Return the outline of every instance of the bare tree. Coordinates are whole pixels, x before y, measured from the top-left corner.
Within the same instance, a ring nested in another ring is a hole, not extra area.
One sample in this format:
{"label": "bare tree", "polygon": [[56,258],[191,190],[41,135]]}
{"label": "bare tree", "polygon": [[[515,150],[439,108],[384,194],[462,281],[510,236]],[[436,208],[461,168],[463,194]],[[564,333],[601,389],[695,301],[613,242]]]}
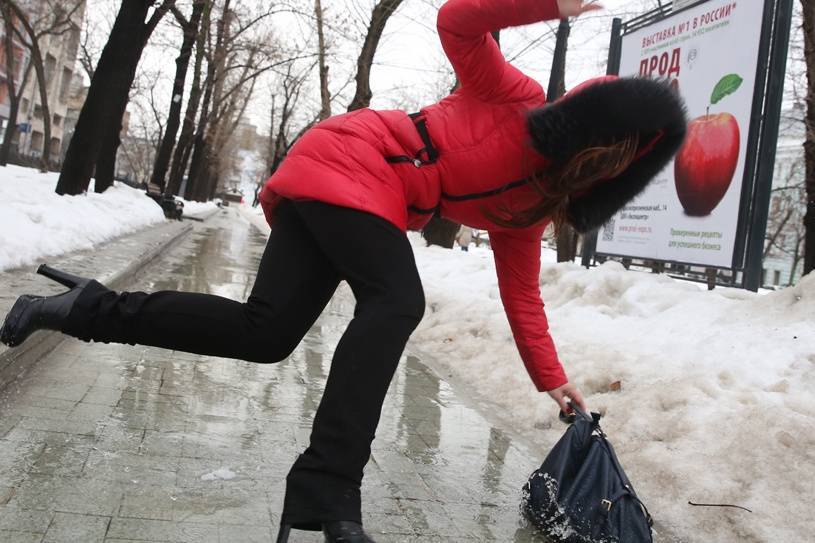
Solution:
{"label": "bare tree", "polygon": [[218,19],[215,44],[208,43],[210,55],[208,60],[207,73],[202,107],[197,125],[193,146],[188,180],[184,197],[190,200],[202,189],[195,187],[204,182],[201,178],[208,150],[206,139],[210,114],[210,109],[214,94],[223,88],[223,78],[216,75],[223,73],[224,69],[227,64],[227,51],[225,45],[229,38],[228,34],[230,30],[229,19],[233,16],[230,7],[230,0],[224,0],[221,17]]}
{"label": "bare tree", "polygon": [[[175,0],[164,0],[157,7],[152,0],[123,0],[109,37],[95,69],[87,97],[78,118],[74,132],[68,147],[56,190],[57,194],[77,194],[86,190],[96,166],[96,189],[99,193],[112,184],[116,154],[120,140],[121,122],[128,100],[128,96],[142,52],[159,21],[174,4]],[[147,15],[151,8],[155,8],[148,19]]]}
{"label": "bare tree", "polygon": [[191,154],[196,125],[195,121],[201,101],[206,81],[202,82],[201,78],[204,58],[206,54],[206,45],[210,37],[210,17],[212,6],[211,0],[207,0],[207,6],[203,13],[195,45],[196,51],[192,83],[180,135],[174,151],[169,179],[166,186],[165,194],[179,194]]}
{"label": "bare tree", "polygon": [[272,35],[258,23],[277,12],[277,8],[267,7],[254,13],[245,7],[239,10],[231,6],[230,0],[225,0],[217,25],[214,44],[209,43],[208,65],[201,111],[193,145],[185,194],[185,199],[206,200],[213,195],[222,179],[221,174],[224,170],[220,163],[221,151],[241,121],[256,81],[261,75],[288,61],[279,59],[281,53]]}
{"label": "bare tree", "polygon": [[[3,9],[0,11],[6,19],[16,19],[20,24],[22,31],[13,21],[7,25],[7,29],[11,29],[31,52],[31,61],[37,78],[41,110],[43,121],[43,130],[44,138],[40,169],[44,172],[49,171],[51,148],[51,116],[48,101],[48,84],[40,45],[40,41],[45,35],[58,36],[77,27],[72,17],[84,6],[84,1],[75,0],[66,7],[63,3],[57,3],[47,2],[42,5],[42,12],[39,19],[34,21],[30,20],[28,13],[13,0],[0,0]],[[9,126],[12,131],[17,128]]]}
{"label": "bare tree", "polygon": [[324,33],[323,10],[321,0],[315,0],[315,13],[318,41],[318,63],[319,71],[321,107],[319,115],[320,120],[328,119],[331,115],[331,99],[328,84],[328,72],[329,68],[326,64],[326,45]]}
{"label": "bare tree", "polygon": [[29,60],[25,62],[19,84],[15,81],[18,70],[17,62],[22,63],[24,55],[20,55],[19,59],[15,56],[14,34],[14,17],[8,5],[4,3],[0,5],[0,12],[3,18],[5,29],[4,40],[5,56],[6,82],[9,105],[9,115],[0,153],[0,165],[7,165],[13,139],[17,130],[17,118],[19,111],[20,100],[32,69],[32,64]]}
{"label": "bare tree", "polygon": [[377,47],[388,19],[399,6],[403,0],[380,0],[373,8],[370,22],[357,63],[356,80],[356,89],[355,94],[348,107],[348,112],[369,106],[372,95],[370,84],[370,73]]}
{"label": "bare tree", "polygon": [[204,11],[208,6],[208,0],[195,0],[190,17],[188,20],[177,7],[173,6],[171,10],[183,32],[183,39],[179,54],[176,60],[176,72],[171,97],[166,130],[160,147],[157,154],[152,174],[151,182],[159,187],[162,193],[165,189],[165,179],[180,122],[182,99],[188,69],[193,47],[199,32],[199,24]]}

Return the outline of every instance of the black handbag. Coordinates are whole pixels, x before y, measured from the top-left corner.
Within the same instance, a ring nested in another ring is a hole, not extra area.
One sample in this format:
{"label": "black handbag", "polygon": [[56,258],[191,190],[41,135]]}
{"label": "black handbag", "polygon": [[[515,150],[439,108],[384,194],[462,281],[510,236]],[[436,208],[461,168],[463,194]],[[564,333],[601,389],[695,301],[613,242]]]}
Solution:
{"label": "black handbag", "polygon": [[636,543],[652,543],[652,520],[644,504],[640,501],[619,462],[611,445],[599,425],[600,415],[596,413],[587,414],[573,405],[572,423],[541,465],[531,476],[523,488],[522,510],[526,518],[547,537],[554,542],[572,543],[603,542]]}

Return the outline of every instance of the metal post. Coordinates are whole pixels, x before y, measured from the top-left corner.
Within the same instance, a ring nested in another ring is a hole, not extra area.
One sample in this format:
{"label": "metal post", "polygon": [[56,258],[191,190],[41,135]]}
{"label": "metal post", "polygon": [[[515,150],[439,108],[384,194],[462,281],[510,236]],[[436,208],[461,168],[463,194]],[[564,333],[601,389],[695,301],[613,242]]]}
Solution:
{"label": "metal post", "polygon": [[761,286],[761,274],[767,223],[771,196],[775,157],[779,128],[780,115],[792,15],[792,0],[777,0],[774,14],[773,35],[770,47],[770,58],[767,90],[764,105],[764,122],[758,154],[758,164],[753,199],[743,283],[743,288],[755,291]]}
{"label": "metal post", "polygon": [[564,79],[565,71],[566,50],[570,31],[570,26],[568,18],[562,18],[557,31],[556,44],[552,64],[548,87],[547,100],[549,102],[553,101],[560,97],[560,93],[561,87],[560,82]]}
{"label": "metal post", "polygon": [[751,115],[747,141],[744,172],[741,190],[736,233],[732,262],[732,266],[742,271],[745,267],[746,251],[753,211],[755,187],[758,179],[757,174],[763,120],[772,48],[772,43],[775,15],[774,9],[776,0],[761,0],[765,3],[762,15],[762,26],[759,41],[759,46],[756,79],[753,92],[753,103],[751,107]]}
{"label": "metal post", "polygon": [[[609,47],[609,53],[607,65],[607,75],[618,75],[620,62],[621,53],[620,48],[621,46],[622,18],[614,18],[612,24],[612,29]],[[585,267],[589,268],[596,251],[597,239],[597,229],[584,235],[581,264]]]}

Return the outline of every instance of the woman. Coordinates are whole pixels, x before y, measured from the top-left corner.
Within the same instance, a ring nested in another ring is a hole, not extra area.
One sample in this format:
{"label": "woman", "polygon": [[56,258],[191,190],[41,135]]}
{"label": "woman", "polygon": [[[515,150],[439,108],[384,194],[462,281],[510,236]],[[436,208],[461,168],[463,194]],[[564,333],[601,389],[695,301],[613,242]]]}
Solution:
{"label": "woman", "polygon": [[0,337],[7,345],[18,345],[37,328],[55,329],[85,340],[142,344],[265,363],[286,359],[322,311],[342,279],[350,284],[357,302],[354,317],[336,348],[322,401],[316,413],[310,444],[288,473],[279,541],[286,541],[290,528],[324,530],[327,541],[368,542],[361,525],[360,485],[388,385],[410,334],[422,318],[426,302],[405,230],[421,228],[435,212],[474,228],[489,230],[502,300],[522,359],[536,388],[550,395],[564,411],[569,399],[584,407],[580,392],[566,378],[550,335],[539,292],[540,240],[547,223],[570,224],[581,232],[598,227],[638,193],[671,158],[684,138],[685,120],[681,99],[665,84],[646,80],[605,78],[582,85],[556,103],[547,106],[542,86],[507,63],[489,33],[493,30],[584,13],[599,7],[576,0],[450,0],[439,11],[438,28],[444,50],[456,70],[461,88],[445,99],[410,116],[401,111],[360,110],[328,119],[310,130],[297,144],[261,193],[261,203],[272,229],[251,296],[245,304],[205,294],[174,292],[113,292],[98,283],[44,268],[40,271],[72,289],[55,297],[21,296],[7,317]]}

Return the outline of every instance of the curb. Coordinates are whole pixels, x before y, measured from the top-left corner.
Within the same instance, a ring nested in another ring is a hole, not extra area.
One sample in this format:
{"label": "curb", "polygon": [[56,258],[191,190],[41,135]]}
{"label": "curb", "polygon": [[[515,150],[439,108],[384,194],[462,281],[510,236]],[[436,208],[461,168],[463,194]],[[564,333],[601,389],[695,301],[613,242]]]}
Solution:
{"label": "curb", "polygon": [[[5,350],[0,355],[0,392],[4,391],[10,384],[23,375],[34,365],[68,337],[59,332],[42,330],[35,333],[20,347]],[[115,289],[121,287],[131,280],[135,275],[183,238],[193,229],[193,224],[185,224],[179,230],[149,249],[138,258],[122,269],[103,279],[105,284]]]}

